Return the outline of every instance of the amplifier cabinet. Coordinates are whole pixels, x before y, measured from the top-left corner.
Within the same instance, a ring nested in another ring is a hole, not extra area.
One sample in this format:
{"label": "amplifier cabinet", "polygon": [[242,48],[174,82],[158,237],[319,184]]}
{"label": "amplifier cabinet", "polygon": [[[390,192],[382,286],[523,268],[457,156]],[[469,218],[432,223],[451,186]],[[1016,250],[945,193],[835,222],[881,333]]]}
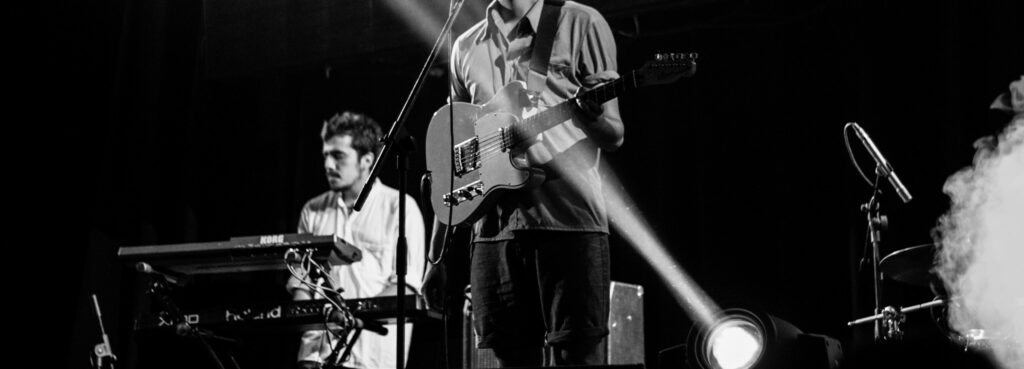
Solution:
{"label": "amplifier cabinet", "polygon": [[[606,364],[614,365],[635,364],[644,364],[644,351],[643,286],[613,281],[610,286],[610,310],[608,320],[609,335],[602,341],[606,354]],[[478,338],[472,324],[472,316],[464,318],[463,325],[463,369],[497,368],[499,365],[491,349],[480,349],[476,347]]]}

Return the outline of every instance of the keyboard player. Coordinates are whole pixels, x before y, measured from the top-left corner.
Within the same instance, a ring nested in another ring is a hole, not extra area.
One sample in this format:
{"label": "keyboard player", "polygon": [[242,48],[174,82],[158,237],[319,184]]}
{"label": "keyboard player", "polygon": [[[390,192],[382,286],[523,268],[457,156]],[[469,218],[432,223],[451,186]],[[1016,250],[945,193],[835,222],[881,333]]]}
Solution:
{"label": "keyboard player", "polygon": [[[333,265],[329,272],[332,283],[343,290],[342,297],[348,299],[395,295],[397,280],[395,264],[398,229],[398,191],[379,182],[375,182],[361,212],[353,212],[352,207],[366,180],[380,146],[381,129],[372,118],[358,113],[345,112],[336,115],[324,122],[321,133],[324,168],[330,189],[308,201],[301,210],[297,233],[310,233],[318,235],[334,235],[338,244],[355,248],[361,257],[351,258],[357,260]],[[298,368],[315,368],[339,365],[348,368],[396,368],[396,334],[382,336],[364,330],[353,346],[350,356],[344,363],[324,363],[335,345],[346,339],[321,331],[305,331],[302,336],[298,356]],[[425,263],[423,218],[414,199],[406,195],[406,234],[408,247],[407,294],[417,293],[420,287]],[[296,300],[325,298],[293,276],[287,283],[287,288]],[[410,324],[406,324],[405,348],[407,354],[412,331]]]}

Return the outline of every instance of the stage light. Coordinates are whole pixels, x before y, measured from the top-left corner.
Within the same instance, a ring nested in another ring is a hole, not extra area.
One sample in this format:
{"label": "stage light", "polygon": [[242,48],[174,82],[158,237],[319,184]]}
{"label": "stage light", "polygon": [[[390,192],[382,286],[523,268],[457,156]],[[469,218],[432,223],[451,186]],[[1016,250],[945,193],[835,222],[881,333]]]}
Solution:
{"label": "stage light", "polygon": [[841,348],[837,340],[824,336],[804,333],[792,324],[768,314],[741,309],[726,309],[708,326],[697,324],[690,330],[685,347],[687,348],[686,360],[689,367],[695,369],[814,369],[837,368],[841,357]]}
{"label": "stage light", "polygon": [[760,330],[752,324],[746,321],[732,320],[715,327],[710,331],[707,349],[710,353],[709,358],[714,365],[723,369],[738,369],[747,368],[759,358],[763,352],[764,338]]}

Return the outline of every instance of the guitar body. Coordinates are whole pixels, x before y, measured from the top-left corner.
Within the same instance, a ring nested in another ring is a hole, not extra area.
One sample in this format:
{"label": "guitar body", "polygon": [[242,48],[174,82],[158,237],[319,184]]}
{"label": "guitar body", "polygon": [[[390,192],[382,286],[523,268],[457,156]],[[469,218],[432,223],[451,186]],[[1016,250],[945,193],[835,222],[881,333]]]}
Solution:
{"label": "guitar body", "polygon": [[[434,113],[425,136],[426,166],[431,175],[431,204],[434,212],[441,223],[452,225],[471,224],[482,217],[495,203],[503,193],[538,186],[544,181],[544,170],[529,167],[522,150],[513,145],[506,147],[502,137],[509,135],[508,128],[522,119],[523,112],[532,107],[523,82],[515,81],[499,90],[492,99],[482,106],[458,102],[444,106]],[[451,132],[449,128],[450,111],[454,112],[454,143],[461,146],[453,153]],[[452,181],[453,156],[455,152],[457,170]],[[452,211],[450,224],[448,217],[450,206]]]}

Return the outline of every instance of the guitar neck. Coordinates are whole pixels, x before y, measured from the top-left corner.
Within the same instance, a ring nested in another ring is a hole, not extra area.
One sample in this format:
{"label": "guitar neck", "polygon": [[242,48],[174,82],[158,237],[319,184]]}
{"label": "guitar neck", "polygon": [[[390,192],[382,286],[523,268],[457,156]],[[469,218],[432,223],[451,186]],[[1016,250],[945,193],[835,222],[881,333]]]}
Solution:
{"label": "guitar neck", "polygon": [[576,99],[591,101],[601,104],[619,96],[637,87],[635,72],[627,75],[583,93],[578,96],[551,107],[515,125],[515,131],[523,137],[533,137],[573,117],[579,109],[576,104]]}

